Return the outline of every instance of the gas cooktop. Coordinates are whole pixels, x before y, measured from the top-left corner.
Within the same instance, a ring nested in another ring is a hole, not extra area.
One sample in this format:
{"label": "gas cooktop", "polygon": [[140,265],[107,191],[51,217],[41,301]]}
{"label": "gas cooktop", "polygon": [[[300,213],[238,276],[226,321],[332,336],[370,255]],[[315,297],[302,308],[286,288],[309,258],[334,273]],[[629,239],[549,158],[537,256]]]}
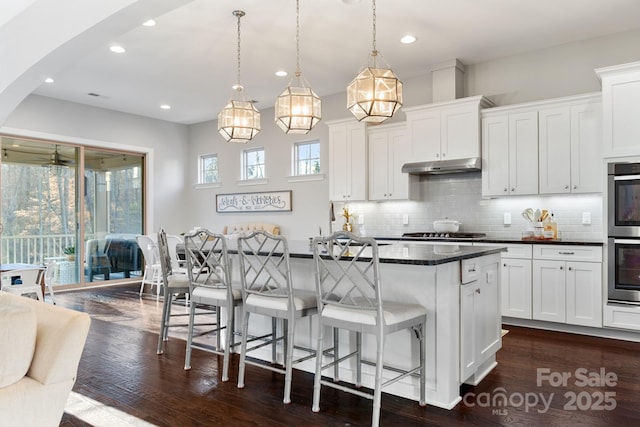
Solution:
{"label": "gas cooktop", "polygon": [[405,233],[401,236],[404,238],[417,238],[427,240],[468,240],[481,239],[486,237],[486,233],[477,233],[455,232],[447,233],[425,232],[412,232],[408,233]]}

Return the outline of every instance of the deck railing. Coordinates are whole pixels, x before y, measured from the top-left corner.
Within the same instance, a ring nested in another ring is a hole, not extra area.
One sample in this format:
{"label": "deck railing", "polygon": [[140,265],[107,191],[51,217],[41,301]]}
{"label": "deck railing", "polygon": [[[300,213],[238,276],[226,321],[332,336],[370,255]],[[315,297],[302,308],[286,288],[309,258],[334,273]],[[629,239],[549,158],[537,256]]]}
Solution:
{"label": "deck railing", "polygon": [[56,258],[65,256],[64,252],[65,248],[75,246],[76,238],[76,234],[40,235],[8,236],[6,234],[1,236],[0,240],[2,251],[1,264],[19,263],[34,264],[43,264],[46,258]]}

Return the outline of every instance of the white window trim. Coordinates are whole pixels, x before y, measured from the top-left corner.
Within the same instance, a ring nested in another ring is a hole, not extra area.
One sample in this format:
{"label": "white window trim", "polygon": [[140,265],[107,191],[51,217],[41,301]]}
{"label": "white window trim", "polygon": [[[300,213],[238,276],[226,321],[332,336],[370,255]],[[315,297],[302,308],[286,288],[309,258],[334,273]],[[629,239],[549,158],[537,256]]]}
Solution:
{"label": "white window trim", "polygon": [[197,163],[198,165],[198,173],[196,186],[215,186],[220,183],[219,176],[219,168],[218,171],[218,180],[211,182],[202,182],[200,178],[203,178],[202,162],[203,158],[208,157],[215,157],[219,167],[219,157],[217,153],[207,153],[198,155]]}
{"label": "white window trim", "polygon": [[[306,177],[318,175],[322,173],[312,174],[300,174],[297,169],[298,163],[298,151],[297,149],[299,145],[313,144],[317,144],[321,147],[319,138],[313,140],[293,142],[292,146],[291,169],[291,177]],[[320,169],[322,172],[322,162],[320,162]],[[318,179],[323,179],[322,177]],[[320,158],[321,161],[321,155]]]}
{"label": "white window trim", "polygon": [[[267,180],[266,175],[267,170],[266,169],[266,150],[262,146],[253,148],[242,150],[241,155],[241,179],[237,182],[240,182],[265,181]],[[247,153],[256,151],[262,151],[264,157],[263,161],[264,169],[264,173],[265,177],[263,178],[247,179],[246,162],[246,157]],[[237,184],[240,185],[252,185],[250,184]],[[257,183],[257,185],[261,183]]]}

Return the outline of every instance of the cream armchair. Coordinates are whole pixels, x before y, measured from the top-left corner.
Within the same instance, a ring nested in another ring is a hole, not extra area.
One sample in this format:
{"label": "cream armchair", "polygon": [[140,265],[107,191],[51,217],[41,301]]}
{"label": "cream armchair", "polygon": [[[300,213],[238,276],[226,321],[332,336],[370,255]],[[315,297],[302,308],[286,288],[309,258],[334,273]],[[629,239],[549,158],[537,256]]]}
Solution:
{"label": "cream armchair", "polygon": [[47,304],[21,296],[0,292],[0,362],[0,426],[8,427],[39,426],[59,426],[69,394],[76,380],[78,365],[84,347],[90,324],[90,318],[87,314]]}
{"label": "cream armchair", "polygon": [[247,222],[245,223],[241,223],[225,226],[222,234],[226,235],[239,234],[248,234],[254,231],[258,231],[262,230],[275,235],[280,235],[280,229],[277,225],[268,223],[258,222]]}

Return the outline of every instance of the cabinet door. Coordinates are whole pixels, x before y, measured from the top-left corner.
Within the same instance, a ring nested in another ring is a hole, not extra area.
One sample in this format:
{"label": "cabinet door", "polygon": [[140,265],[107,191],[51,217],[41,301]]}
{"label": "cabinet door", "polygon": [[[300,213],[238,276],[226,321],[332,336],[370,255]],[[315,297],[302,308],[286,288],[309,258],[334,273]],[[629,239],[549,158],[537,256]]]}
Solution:
{"label": "cabinet door", "polygon": [[476,292],[476,321],[477,348],[478,354],[478,364],[482,364],[501,347],[501,317],[499,308],[500,304],[499,285],[499,265],[497,262],[483,266],[479,280],[481,284],[480,288],[480,292]]}
{"label": "cabinet door", "polygon": [[366,148],[366,128],[364,123],[354,123],[349,122],[343,123],[331,124],[329,134],[330,200],[336,200],[353,201],[366,200],[367,189]]}
{"label": "cabinet door", "polygon": [[478,337],[475,330],[475,314],[477,306],[476,292],[480,291],[477,281],[461,286],[460,299],[460,326],[461,330],[460,349],[460,380],[462,382],[468,378],[476,371],[477,365],[477,354],[476,350],[477,346],[476,341]]}
{"label": "cabinet door", "polygon": [[367,177],[366,124],[362,123],[357,123],[348,125],[348,137],[349,141],[348,148],[349,152],[348,159],[347,184],[347,201],[362,201],[367,199],[367,186],[368,182]]}
{"label": "cabinet door", "polygon": [[[388,151],[389,155],[388,164],[388,199],[395,200],[406,200],[410,198],[410,175],[402,172],[402,167],[405,163],[410,162],[410,144],[405,130],[396,129],[388,132]],[[371,170],[372,175],[378,172],[375,170]]]}
{"label": "cabinet door", "polygon": [[532,261],[525,259],[502,259],[501,287],[501,311],[503,316],[527,319],[532,319]]}
{"label": "cabinet door", "polygon": [[370,200],[386,200],[389,192],[389,143],[388,138],[389,134],[386,132],[373,132],[369,131],[369,169],[371,173],[369,175],[369,196]]}
{"label": "cabinet door", "polygon": [[338,201],[346,200],[348,192],[347,187],[347,174],[349,173],[348,160],[348,138],[347,125],[342,124],[331,125],[329,131],[329,163],[330,199]]}
{"label": "cabinet door", "polygon": [[571,107],[571,190],[575,193],[602,192],[603,188],[604,164],[602,154],[602,107],[600,102],[592,102]]}
{"label": "cabinet door", "polygon": [[538,130],[537,111],[509,114],[509,194],[514,195],[526,195],[538,193]]}
{"label": "cabinet door", "polygon": [[441,122],[440,111],[435,109],[413,112],[407,115],[407,122],[410,134],[412,149],[412,162],[440,160]]}
{"label": "cabinet door", "polygon": [[480,132],[479,113],[477,105],[469,105],[453,108],[449,108],[441,110],[441,143],[441,160],[477,157],[481,156],[480,149],[479,130]]}
{"label": "cabinet door", "polygon": [[571,116],[569,107],[559,107],[538,110],[539,128],[539,194],[569,193],[571,189]]}
{"label": "cabinet door", "polygon": [[482,192],[483,196],[501,196],[509,194],[509,119],[507,114],[500,116],[483,117],[482,124]]}
{"label": "cabinet door", "polygon": [[532,317],[536,320],[543,320],[563,323],[566,322],[566,269],[564,261],[537,260],[533,260],[533,276],[532,289],[533,301],[532,305],[533,309]]}
{"label": "cabinet door", "polygon": [[566,276],[567,308],[566,319],[567,323],[585,326],[602,327],[602,312],[603,308],[602,293],[602,269],[600,263],[571,262],[566,263],[567,269]]}
{"label": "cabinet door", "polygon": [[636,69],[614,75],[603,77],[602,91],[604,112],[603,116],[604,136],[604,157],[610,157],[640,155],[640,122],[636,113],[640,110],[640,70]]}

